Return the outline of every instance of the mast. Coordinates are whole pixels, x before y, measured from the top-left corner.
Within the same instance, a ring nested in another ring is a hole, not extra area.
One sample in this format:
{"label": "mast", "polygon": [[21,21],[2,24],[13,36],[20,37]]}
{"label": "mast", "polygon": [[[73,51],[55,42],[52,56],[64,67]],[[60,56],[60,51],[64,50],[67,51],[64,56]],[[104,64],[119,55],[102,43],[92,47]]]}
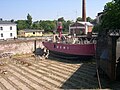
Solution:
{"label": "mast", "polygon": [[85,23],[86,21],[86,0],[82,0],[82,19]]}

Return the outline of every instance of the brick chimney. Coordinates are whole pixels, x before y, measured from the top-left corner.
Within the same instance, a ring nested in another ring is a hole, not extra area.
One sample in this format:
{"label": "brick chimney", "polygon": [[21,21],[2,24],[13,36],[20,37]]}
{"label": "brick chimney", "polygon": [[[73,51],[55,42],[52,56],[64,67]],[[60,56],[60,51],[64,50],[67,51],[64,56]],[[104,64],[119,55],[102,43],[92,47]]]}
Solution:
{"label": "brick chimney", "polygon": [[82,0],[82,19],[85,23],[86,21],[86,0]]}

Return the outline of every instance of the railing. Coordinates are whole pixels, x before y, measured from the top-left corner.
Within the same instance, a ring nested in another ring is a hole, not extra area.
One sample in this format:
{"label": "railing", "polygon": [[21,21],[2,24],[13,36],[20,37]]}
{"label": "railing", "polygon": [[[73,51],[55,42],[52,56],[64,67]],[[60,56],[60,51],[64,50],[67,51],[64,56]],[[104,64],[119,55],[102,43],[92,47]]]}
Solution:
{"label": "railing", "polygon": [[120,29],[117,29],[113,30],[109,30],[108,34],[111,36],[120,36]]}

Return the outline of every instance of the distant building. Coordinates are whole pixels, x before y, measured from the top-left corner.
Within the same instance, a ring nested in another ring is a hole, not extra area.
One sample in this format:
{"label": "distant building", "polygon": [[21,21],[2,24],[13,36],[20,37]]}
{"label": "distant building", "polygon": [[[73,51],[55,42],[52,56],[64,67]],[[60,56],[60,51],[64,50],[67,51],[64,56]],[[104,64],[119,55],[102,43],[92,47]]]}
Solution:
{"label": "distant building", "polygon": [[7,21],[3,21],[1,18],[0,20],[0,39],[4,39],[4,40],[8,39],[17,38],[17,32],[16,25],[18,24],[13,23],[15,22]]}
{"label": "distant building", "polygon": [[74,23],[69,26],[69,34],[77,34],[75,35],[87,34],[88,32],[92,32],[93,26],[94,25],[89,22],[76,22]]}
{"label": "distant building", "polygon": [[30,29],[26,29],[24,30],[20,30],[18,33],[19,36],[22,37],[30,37],[43,36],[43,34],[44,30],[38,30]]}
{"label": "distant building", "polygon": [[101,17],[102,19],[103,12],[102,12],[98,13],[98,15],[96,16],[96,20],[97,24],[101,22]]}

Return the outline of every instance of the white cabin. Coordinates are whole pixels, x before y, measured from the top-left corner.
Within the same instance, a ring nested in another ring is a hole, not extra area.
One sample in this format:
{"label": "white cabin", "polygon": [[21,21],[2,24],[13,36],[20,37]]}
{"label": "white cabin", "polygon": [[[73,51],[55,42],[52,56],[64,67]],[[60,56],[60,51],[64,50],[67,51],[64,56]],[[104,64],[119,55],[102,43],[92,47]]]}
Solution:
{"label": "white cabin", "polygon": [[4,39],[4,40],[8,39],[17,38],[17,26],[15,25],[18,25],[13,22],[9,21],[4,21],[0,20],[0,39]]}

